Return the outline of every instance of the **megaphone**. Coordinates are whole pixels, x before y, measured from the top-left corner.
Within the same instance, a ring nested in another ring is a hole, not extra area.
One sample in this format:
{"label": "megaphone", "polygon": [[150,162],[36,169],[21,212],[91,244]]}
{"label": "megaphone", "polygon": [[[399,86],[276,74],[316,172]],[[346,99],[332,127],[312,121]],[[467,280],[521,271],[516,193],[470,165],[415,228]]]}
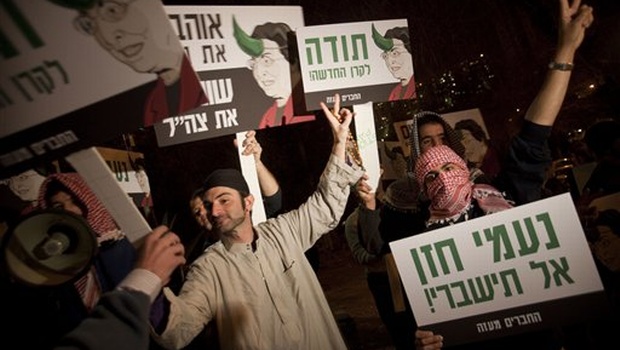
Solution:
{"label": "megaphone", "polygon": [[32,286],[56,286],[75,280],[88,271],[98,250],[98,243],[95,235],[85,219],[80,216],[69,212],[57,210],[46,210],[44,211],[36,211],[26,216],[7,232],[2,243],[2,254],[8,271],[15,281]]}

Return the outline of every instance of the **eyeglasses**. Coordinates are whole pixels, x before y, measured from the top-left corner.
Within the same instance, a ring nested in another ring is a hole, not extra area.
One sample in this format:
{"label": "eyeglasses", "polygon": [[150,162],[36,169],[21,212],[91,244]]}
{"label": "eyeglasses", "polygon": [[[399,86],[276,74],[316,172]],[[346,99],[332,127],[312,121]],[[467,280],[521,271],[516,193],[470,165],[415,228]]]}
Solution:
{"label": "eyeglasses", "polygon": [[[253,70],[255,69],[257,65],[259,65],[263,67],[271,67],[274,63],[274,62],[279,60],[286,59],[284,56],[274,57],[273,56],[269,54],[269,55],[264,54],[260,56],[252,58],[247,61],[247,65],[248,69]],[[279,48],[267,49],[265,50],[278,50],[286,47],[277,47]]]}
{"label": "eyeglasses", "polygon": [[396,48],[391,49],[391,50],[384,52],[381,53],[381,58],[385,60],[385,59],[389,57],[392,58],[397,58],[402,54],[408,52],[407,50],[398,49]]}
{"label": "eyeglasses", "polygon": [[126,15],[128,4],[135,0],[129,0],[125,2],[121,2],[110,0],[104,0],[99,5],[95,5],[95,13],[94,17],[83,13],[78,16],[74,21],[74,26],[80,31],[88,35],[92,35],[96,32],[97,25],[96,21],[100,20],[112,23],[117,22],[124,19]]}

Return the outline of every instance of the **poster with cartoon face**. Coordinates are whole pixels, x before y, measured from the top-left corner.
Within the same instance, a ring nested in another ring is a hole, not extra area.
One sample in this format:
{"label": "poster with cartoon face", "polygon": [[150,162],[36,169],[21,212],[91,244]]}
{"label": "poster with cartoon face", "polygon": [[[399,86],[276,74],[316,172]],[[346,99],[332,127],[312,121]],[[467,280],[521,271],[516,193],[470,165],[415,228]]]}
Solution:
{"label": "poster with cartoon face", "polygon": [[411,99],[416,97],[414,73],[409,29],[407,19],[347,23],[305,27],[297,32],[297,38],[306,106],[308,110],[318,109],[319,102],[333,103],[333,94],[340,93],[343,105]]}
{"label": "poster with cartoon face", "polygon": [[315,120],[315,116],[297,107],[295,90],[299,89],[298,62],[293,44],[289,41],[294,32],[304,25],[302,8],[298,6],[166,6],[166,10],[175,29],[199,76],[209,102],[188,114],[166,118],[162,124],[155,126],[158,145],[167,146],[241,132],[287,125]]}
{"label": "poster with cartoon face", "polygon": [[207,100],[195,72],[191,66],[160,2],[148,0],[119,0],[113,1],[55,0],[18,2],[14,0],[7,0],[1,8],[3,43],[0,76],[0,109],[2,124],[0,131],[0,174],[13,175],[32,167],[35,163],[53,160],[75,151],[115,137],[120,133],[133,131],[141,127],[156,124],[166,117],[196,108]]}

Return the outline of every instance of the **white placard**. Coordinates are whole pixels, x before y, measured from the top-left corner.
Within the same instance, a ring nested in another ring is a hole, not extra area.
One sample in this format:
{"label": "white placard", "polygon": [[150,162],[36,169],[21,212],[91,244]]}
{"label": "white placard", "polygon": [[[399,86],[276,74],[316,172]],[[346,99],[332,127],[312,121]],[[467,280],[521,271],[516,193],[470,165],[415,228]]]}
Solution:
{"label": "white placard", "polygon": [[[450,331],[450,322],[460,322],[465,319],[476,319],[466,324],[470,337],[490,336],[503,331],[515,332],[528,330],[537,324],[549,326],[576,318],[582,321],[588,313],[575,304],[584,304],[603,295],[603,287],[570,195],[566,193],[557,196],[389,243],[417,322],[422,328],[433,329],[434,325],[443,324],[446,331]],[[593,307],[591,312],[601,312]]]}
{"label": "white placard", "polygon": [[257,174],[255,159],[252,155],[242,155],[243,149],[242,144],[247,131],[236,133],[237,146],[241,167],[241,171],[249,187],[251,194],[255,197],[252,213],[253,225],[257,224],[266,220],[266,214]]}
{"label": "white placard", "polygon": [[355,114],[355,132],[357,145],[358,145],[364,168],[369,178],[367,182],[372,188],[372,192],[376,191],[381,176],[380,163],[375,128],[373,107],[371,102],[353,106],[353,110]]}
{"label": "white placard", "polygon": [[135,246],[139,246],[144,238],[151,230],[150,226],[129,197],[120,186],[114,175],[109,167],[94,147],[79,151],[67,156],[66,159],[81,176],[109,212],[121,229]]}

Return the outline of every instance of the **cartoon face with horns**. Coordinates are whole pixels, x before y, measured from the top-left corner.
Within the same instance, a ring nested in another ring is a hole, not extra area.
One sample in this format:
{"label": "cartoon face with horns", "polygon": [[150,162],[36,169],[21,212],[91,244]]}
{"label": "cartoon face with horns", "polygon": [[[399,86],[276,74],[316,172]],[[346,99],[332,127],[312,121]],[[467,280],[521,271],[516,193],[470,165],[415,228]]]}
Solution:
{"label": "cartoon face with horns", "polygon": [[394,100],[414,98],[416,97],[415,89],[414,72],[412,59],[410,39],[408,27],[395,27],[386,31],[385,35],[381,35],[377,30],[373,23],[372,28],[372,35],[375,45],[382,50],[381,56],[393,77],[399,80],[399,84],[393,89],[389,97],[390,101]]}
{"label": "cartoon face with horns", "polygon": [[242,51],[249,55],[248,68],[252,71],[253,76],[260,88],[264,91],[266,95],[276,100],[279,106],[283,106],[287,101],[291,93],[291,84],[287,35],[291,30],[287,24],[283,23],[276,23],[268,22],[264,24],[256,26],[251,36],[244,32],[233,16],[234,36],[238,44]]}
{"label": "cartoon face with horns", "polygon": [[266,95],[274,99],[274,104],[266,110],[261,119],[258,127],[259,129],[314,120],[314,115],[294,115],[294,110],[292,94],[293,88],[300,80],[296,73],[297,69],[291,69],[291,66],[296,64],[296,57],[290,53],[288,43],[288,35],[293,32],[286,23],[278,22],[279,23],[267,22],[254,28],[252,35],[245,34],[233,15],[233,34],[241,50],[250,56],[248,67],[252,72],[253,77]]}

